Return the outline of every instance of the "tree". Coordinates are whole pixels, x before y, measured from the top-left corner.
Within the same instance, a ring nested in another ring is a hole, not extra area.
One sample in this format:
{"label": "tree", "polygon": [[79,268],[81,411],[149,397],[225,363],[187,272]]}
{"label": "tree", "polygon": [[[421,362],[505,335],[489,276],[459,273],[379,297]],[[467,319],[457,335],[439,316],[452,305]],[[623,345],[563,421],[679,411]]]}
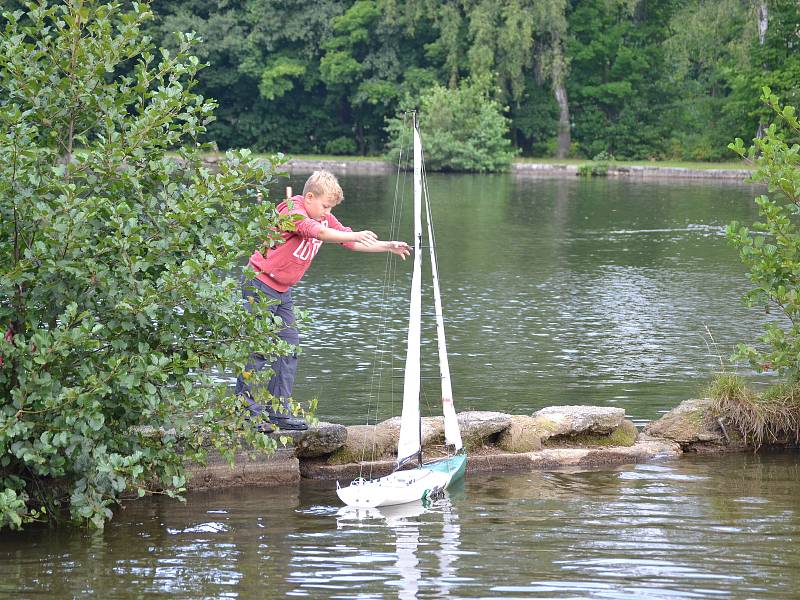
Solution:
{"label": "tree", "polygon": [[[425,152],[426,168],[430,171],[491,172],[507,170],[514,155],[508,137],[508,119],[502,115],[502,108],[497,101],[490,98],[487,91],[488,82],[467,80],[454,90],[436,85],[421,96],[419,107],[420,128],[425,141]],[[404,118],[389,119],[388,131],[392,141],[391,152],[394,161],[400,148],[408,144],[408,137],[403,130]]]}
{"label": "tree", "polygon": [[800,55],[797,51],[797,32],[800,27],[800,14],[796,0],[748,0],[747,7],[749,12],[750,26],[748,33],[748,60],[744,66],[729,75],[731,93],[725,108],[731,119],[747,123],[758,136],[771,117],[769,109],[755,101],[763,87],[768,87],[786,102],[797,105],[800,100],[797,83],[800,76]]}
{"label": "tree", "polygon": [[402,78],[402,70],[410,65],[401,59],[402,55],[399,46],[402,36],[396,24],[384,18],[378,0],[356,0],[341,16],[334,19],[332,23],[333,35],[322,44],[324,52],[319,65],[321,79],[327,85],[327,93],[338,99],[341,115],[352,121],[359,152],[364,155],[370,150],[375,150],[383,146],[384,116],[393,113],[399,99],[399,84]]}
{"label": "tree", "polygon": [[121,494],[161,492],[174,496],[184,489],[184,461],[202,459],[204,442],[231,454],[241,435],[258,449],[269,450],[275,443],[246,425],[236,400],[210,381],[210,373],[242,369],[251,347],[267,354],[288,349],[276,344],[276,324],[259,305],[251,315],[240,306],[237,278],[241,255],[262,243],[269,228],[292,225],[279,219],[273,205],[250,201],[271,179],[275,166],[254,161],[246,151],[231,153],[215,173],[201,166],[197,141],[212,121],[214,103],[193,92],[200,63],[190,52],[196,37],[180,34],[175,51],[153,50],[141,27],[153,15],[146,4],[101,4],[95,0],[70,0],[53,6],[42,0],[28,4],[28,11],[4,12],[0,48],[0,331],[0,450],[0,526],[18,527],[34,518],[59,518],[59,507],[68,505],[71,518],[101,528]]}
{"label": "tree", "polygon": [[[756,0],[755,12],[758,23],[758,42],[760,47],[763,48],[765,44],[769,21],[769,12],[767,0]],[[755,137],[761,137],[763,134],[763,124],[760,120]],[[764,65],[765,71],[768,65]]]}
{"label": "tree", "polygon": [[571,143],[571,123],[568,97],[566,86],[569,68],[569,62],[564,49],[564,38],[567,32],[566,0],[550,0],[535,4],[537,11],[537,29],[544,39],[544,43],[538,44],[537,55],[538,70],[542,78],[550,81],[553,94],[559,110],[557,133],[556,158],[564,158],[569,154]]}
{"label": "tree", "polygon": [[[730,118],[725,109],[729,102],[731,73],[738,73],[747,68],[749,60],[750,40],[752,25],[749,13],[749,0],[689,0],[672,17],[670,25],[672,33],[665,41],[668,81],[675,91],[669,110],[669,120],[680,125],[672,132],[671,148],[667,152],[678,158],[698,160],[714,160],[727,159],[730,155],[727,145],[732,137],[749,134],[751,118]],[[747,102],[752,103],[754,94],[749,94]]]}
{"label": "tree", "polygon": [[662,141],[669,138],[670,125],[662,118],[671,95],[664,70],[664,53],[663,42],[669,34],[669,19],[680,3],[676,0],[654,2],[643,0],[574,0],[569,17],[569,37],[566,44],[572,76],[567,84],[575,125],[573,136],[582,155],[592,157],[603,151],[620,158],[642,158],[662,156],[665,152]]}
{"label": "tree", "polygon": [[146,34],[153,36],[157,44],[172,51],[176,51],[179,42],[174,32],[194,32],[204,43],[193,46],[193,53],[208,66],[198,73],[198,89],[204,96],[214,98],[219,105],[215,112],[215,120],[208,124],[206,138],[215,140],[222,148],[237,147],[256,148],[255,139],[249,137],[241,123],[243,111],[249,112],[258,110],[258,77],[240,72],[240,63],[246,54],[249,29],[245,1],[220,0],[209,2],[199,2],[195,0],[154,0],[151,6],[153,11],[158,17],[143,24]]}
{"label": "tree", "polygon": [[208,125],[206,138],[216,140],[222,148],[245,146],[257,151],[279,150],[296,153],[376,153],[385,145],[385,118],[396,113],[406,95],[417,97],[435,83],[456,90],[465,78],[490,78],[493,97],[508,110],[512,143],[525,152],[562,156],[570,152],[592,157],[604,150],[621,158],[655,158],[720,159],[726,157],[730,137],[752,132],[769,116],[755,100],[765,84],[792,103],[800,70],[800,53],[795,52],[799,14],[796,0],[320,0],[311,3],[298,0],[154,0],[153,10],[159,17],[146,28],[159,45],[175,50],[172,32],[194,30],[206,41],[196,49],[200,60],[211,64],[198,75],[198,92],[219,100],[218,119]]}
{"label": "tree", "polygon": [[320,61],[324,53],[322,46],[332,35],[332,22],[346,10],[346,3],[339,0],[321,0],[311,3],[298,0],[245,0],[244,20],[247,28],[245,47],[239,58],[238,72],[241,77],[256,82],[252,96],[246,101],[240,97],[231,103],[240,116],[236,124],[236,134],[245,143],[257,150],[325,153],[328,141],[345,137],[353,138],[352,124],[346,119],[340,118],[338,98],[329,93],[320,75]]}
{"label": "tree", "polygon": [[733,222],[727,229],[727,236],[739,250],[742,261],[749,269],[749,278],[755,287],[744,296],[748,304],[766,306],[768,312],[774,309],[783,321],[767,323],[762,341],[766,347],[762,350],[746,344],[739,345],[738,356],[746,358],[759,370],[774,370],[785,376],[794,384],[800,382],[800,224],[800,147],[800,127],[794,106],[781,106],[777,96],[765,86],[762,99],[775,115],[774,121],[765,129],[763,137],[755,139],[747,149],[740,137],[729,147],[756,167],[751,180],[766,183],[769,192],[756,198],[761,220],[748,227]]}

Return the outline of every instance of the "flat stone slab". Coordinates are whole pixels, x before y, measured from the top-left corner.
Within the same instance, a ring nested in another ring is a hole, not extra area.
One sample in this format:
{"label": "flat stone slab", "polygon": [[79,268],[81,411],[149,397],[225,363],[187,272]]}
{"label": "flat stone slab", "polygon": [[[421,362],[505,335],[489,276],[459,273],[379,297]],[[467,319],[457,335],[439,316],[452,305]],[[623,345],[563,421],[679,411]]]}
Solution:
{"label": "flat stone slab", "polygon": [[645,432],[654,437],[666,439],[680,444],[684,450],[702,453],[737,452],[748,448],[735,430],[725,430],[718,419],[712,413],[712,400],[708,398],[686,400],[656,421],[649,423],[645,428]]}
{"label": "flat stone slab", "polygon": [[368,173],[381,173],[394,172],[395,167],[392,162],[380,160],[346,160],[324,159],[291,159],[281,167],[290,172],[298,171],[303,172],[321,169],[326,169],[335,172]]}
{"label": "flat stone slab", "polygon": [[[751,171],[743,169],[696,169],[677,167],[645,166],[625,166],[612,163],[608,165],[607,176],[650,178],[671,178],[676,179],[689,178],[693,179],[702,178],[725,180],[743,181],[752,175]],[[538,175],[579,175],[579,165],[556,164],[550,163],[532,163],[516,162],[511,164],[510,170],[512,174],[533,176]],[[587,165],[593,163],[585,161]]]}
{"label": "flat stone slab", "polygon": [[510,426],[501,432],[498,437],[496,444],[499,449],[507,452],[514,453],[537,451],[542,448],[542,438],[549,435],[539,423],[535,417],[524,415],[512,415]]}
{"label": "flat stone slab", "polygon": [[347,440],[347,429],[344,425],[320,422],[303,431],[291,430],[280,430],[268,435],[280,443],[280,437],[291,438],[289,444],[294,450],[295,456],[303,458],[307,458],[326,455],[331,453],[343,446]]}
{"label": "flat stone slab", "polygon": [[[346,464],[363,460],[377,461],[390,458],[396,455],[401,423],[401,417],[394,417],[374,425],[357,425],[347,427],[347,438],[345,443],[328,457],[328,463],[334,465]],[[465,428],[474,436],[484,435],[488,431],[495,434],[498,426],[503,427],[505,422],[498,424],[491,422],[493,415],[499,415],[503,413],[491,413],[478,412],[474,413],[462,413],[458,415],[465,446],[470,447],[464,434]],[[422,448],[443,444],[444,436],[444,417],[423,417],[422,422]],[[462,415],[477,415],[462,422]]]}
{"label": "flat stone slab", "polygon": [[503,453],[468,456],[467,472],[504,472],[546,470],[554,470],[570,468],[584,468],[630,464],[677,457],[683,453],[678,444],[652,438],[642,435],[633,446],[624,446],[601,448],[555,448],[523,453]]}
{"label": "flat stone slab", "polygon": [[467,411],[456,414],[461,434],[463,444],[468,450],[483,446],[487,439],[509,427],[512,422],[511,415],[505,413],[490,411]]}
{"label": "flat stone slab", "polygon": [[280,486],[299,483],[300,479],[299,461],[292,449],[280,449],[269,455],[261,453],[256,454],[255,460],[252,460],[247,452],[238,452],[235,457],[235,463],[232,467],[216,450],[208,450],[206,466],[194,464],[187,466],[187,490],[217,489],[241,486]]}
{"label": "flat stone slab", "polygon": [[303,478],[319,480],[337,480],[344,484],[348,484],[353,480],[359,477],[372,478],[381,477],[389,474],[394,470],[395,460],[384,460],[368,462],[361,464],[356,463],[338,464],[332,465],[323,460],[317,459],[305,459],[300,461],[300,473]]}
{"label": "flat stone slab", "polygon": [[[423,448],[430,445],[443,442],[444,434],[444,419],[440,416],[435,417],[422,417],[421,439]],[[401,417],[394,417],[380,423],[378,426],[384,430],[391,433],[393,437],[393,445],[396,446],[400,431]]]}
{"label": "flat stone slab", "polygon": [[326,457],[326,461],[331,464],[345,464],[362,461],[368,459],[378,460],[388,458],[396,449],[396,434],[392,428],[384,427],[380,424],[376,426],[370,425],[356,425],[347,427],[345,444]]}
{"label": "flat stone slab", "polygon": [[587,433],[608,434],[621,425],[625,418],[625,412],[623,408],[574,405],[548,407],[537,411],[533,416],[541,427],[547,430],[549,434],[547,437],[567,436]]}
{"label": "flat stone slab", "polygon": [[[549,470],[578,467],[583,468],[605,465],[619,465],[678,457],[682,452],[679,444],[665,440],[658,439],[642,434],[633,446],[622,446],[599,448],[550,448],[532,452],[512,453],[491,449],[475,454],[468,454],[467,473]],[[377,461],[360,465],[355,463],[336,465],[329,465],[320,459],[301,460],[300,471],[304,478],[324,480],[337,480],[348,483],[357,477],[379,477],[391,473],[395,461]]]}

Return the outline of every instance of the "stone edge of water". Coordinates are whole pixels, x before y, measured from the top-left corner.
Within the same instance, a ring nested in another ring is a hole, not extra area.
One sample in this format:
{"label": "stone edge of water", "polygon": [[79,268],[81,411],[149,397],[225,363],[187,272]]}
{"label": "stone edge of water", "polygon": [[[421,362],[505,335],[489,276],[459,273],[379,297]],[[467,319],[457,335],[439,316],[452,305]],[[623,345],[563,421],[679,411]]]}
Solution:
{"label": "stone edge of water", "polygon": [[[336,480],[348,481],[361,476],[378,477],[391,473],[395,461],[389,460],[329,465],[324,458],[298,458],[291,449],[282,449],[271,455],[258,455],[253,459],[246,453],[238,454],[232,467],[215,452],[210,452],[207,465],[189,465],[188,489],[193,491],[243,486],[258,486],[269,487],[298,484],[301,479],[329,481]],[[678,443],[641,434],[633,446],[615,446],[600,448],[547,448],[531,452],[512,453],[488,446],[468,456],[467,473],[518,472],[613,466],[679,457],[684,452]]]}
{"label": "stone edge of water", "polygon": [[[541,446],[533,451],[511,452],[503,450],[495,444],[501,436],[498,423],[507,429],[512,428],[519,416],[483,411],[469,411],[458,414],[462,430],[481,438],[466,446],[474,448],[469,452],[467,473],[584,469],[675,458],[687,453],[721,453],[748,450],[747,446],[718,419],[712,418],[709,398],[698,398],[684,401],[671,411],[638,432],[631,446]],[[190,475],[188,486],[189,490],[210,489],[249,485],[273,486],[298,484],[301,479],[330,480],[349,480],[359,476],[378,477],[391,472],[394,462],[385,458],[369,462],[330,464],[329,457],[347,441],[346,426],[330,423],[320,423],[305,432],[292,432],[292,446],[280,449],[272,455],[257,454],[252,458],[248,452],[239,452],[232,467],[215,451],[210,452],[206,465],[189,465],[187,470]],[[590,426],[603,431],[609,427],[609,413],[622,424],[628,422],[622,409],[578,405],[545,408],[533,415],[534,419],[546,418],[540,424],[556,427],[551,431],[540,430],[534,435],[560,435],[565,427],[575,434]],[[374,427],[390,427],[394,421],[390,420]]]}
{"label": "stone edge of water", "polygon": [[[642,435],[633,446],[626,447],[584,448],[548,448],[531,452],[513,453],[487,448],[478,453],[467,455],[467,473],[519,472],[612,466],[679,457],[682,453],[680,445],[666,440],[661,440]],[[360,464],[329,465],[323,460],[319,459],[301,460],[300,471],[302,478],[322,480],[348,480],[362,476],[379,477],[392,472],[394,462],[390,460],[377,461]]]}

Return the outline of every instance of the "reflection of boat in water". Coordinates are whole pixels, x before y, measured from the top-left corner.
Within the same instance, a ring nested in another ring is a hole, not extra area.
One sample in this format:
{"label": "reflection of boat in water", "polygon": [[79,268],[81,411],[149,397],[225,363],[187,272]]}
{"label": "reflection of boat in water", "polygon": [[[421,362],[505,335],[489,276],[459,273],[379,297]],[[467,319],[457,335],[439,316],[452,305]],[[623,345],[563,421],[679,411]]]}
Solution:
{"label": "reflection of boat in water", "polygon": [[363,521],[369,519],[383,519],[389,527],[400,525],[407,519],[417,517],[427,512],[431,503],[424,503],[420,500],[398,505],[391,505],[378,508],[367,508],[348,506],[342,507],[337,513],[337,519],[341,528],[342,524],[341,521]]}
{"label": "reflection of boat in water", "polygon": [[[451,587],[456,581],[456,560],[459,554],[460,538],[460,526],[457,513],[451,501],[449,491],[458,492],[451,487],[438,500],[413,502],[376,508],[342,507],[337,513],[337,528],[341,529],[354,526],[363,527],[388,528],[394,533],[397,560],[394,565],[400,577],[396,584],[399,598],[416,598],[420,587],[437,590],[440,596],[449,597]],[[439,546],[435,553],[438,558],[438,575],[428,579],[424,578],[417,554],[421,537],[424,547]],[[436,524],[441,521],[440,535],[436,530]]]}

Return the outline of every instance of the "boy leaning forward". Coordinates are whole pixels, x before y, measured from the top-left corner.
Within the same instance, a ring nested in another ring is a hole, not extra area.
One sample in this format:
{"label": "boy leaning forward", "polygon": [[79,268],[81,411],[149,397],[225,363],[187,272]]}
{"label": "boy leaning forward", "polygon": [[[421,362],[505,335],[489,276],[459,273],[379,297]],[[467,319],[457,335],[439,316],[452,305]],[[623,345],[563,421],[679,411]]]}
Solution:
{"label": "boy leaning forward", "polygon": [[[301,216],[294,231],[281,233],[283,242],[267,250],[266,256],[256,250],[249,259],[249,265],[256,273],[255,279],[243,283],[243,297],[246,309],[251,310],[251,304],[265,297],[273,301],[269,308],[274,315],[281,318],[285,327],[279,334],[280,338],[295,347],[299,345],[299,334],[296,328],[291,289],[303,276],[324,242],[333,242],[355,251],[366,252],[390,252],[404,259],[410,254],[410,245],[399,241],[380,241],[372,231],[367,230],[355,232],[338,221],[331,212],[343,199],[343,192],[336,178],[332,173],[323,170],[314,172],[306,181],[302,196],[291,197],[291,209],[288,200],[278,205],[280,214]],[[291,396],[297,368],[297,354],[280,356],[273,360],[258,353],[251,353],[245,370],[249,372],[262,370],[270,366],[274,374],[267,385],[268,392],[280,401],[277,411],[270,405],[259,404],[254,398],[251,387],[240,374],[237,379],[236,394],[244,397],[251,416],[266,415],[271,423],[282,429],[308,429],[304,419],[292,416],[289,411],[288,400]]]}

